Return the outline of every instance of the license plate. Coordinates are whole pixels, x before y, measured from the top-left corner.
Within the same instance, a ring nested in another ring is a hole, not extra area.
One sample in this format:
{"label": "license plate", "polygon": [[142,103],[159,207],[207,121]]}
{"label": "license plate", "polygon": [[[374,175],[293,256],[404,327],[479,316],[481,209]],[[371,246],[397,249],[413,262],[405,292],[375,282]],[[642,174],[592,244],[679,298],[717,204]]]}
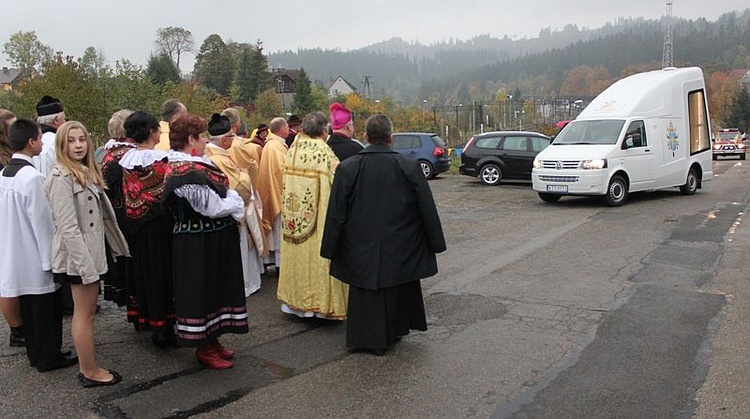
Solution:
{"label": "license plate", "polygon": [[562,193],[567,193],[568,191],[568,186],[566,185],[547,185],[546,188],[547,192]]}

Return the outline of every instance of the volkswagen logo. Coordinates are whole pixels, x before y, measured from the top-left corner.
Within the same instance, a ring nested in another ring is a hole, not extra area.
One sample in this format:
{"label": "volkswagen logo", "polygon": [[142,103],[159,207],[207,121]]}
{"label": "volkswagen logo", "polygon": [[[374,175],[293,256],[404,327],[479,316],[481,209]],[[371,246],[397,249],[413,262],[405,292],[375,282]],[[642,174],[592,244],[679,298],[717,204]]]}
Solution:
{"label": "volkswagen logo", "polygon": [[556,164],[556,168],[557,170],[561,170],[563,167],[563,162],[559,161],[557,161]]}

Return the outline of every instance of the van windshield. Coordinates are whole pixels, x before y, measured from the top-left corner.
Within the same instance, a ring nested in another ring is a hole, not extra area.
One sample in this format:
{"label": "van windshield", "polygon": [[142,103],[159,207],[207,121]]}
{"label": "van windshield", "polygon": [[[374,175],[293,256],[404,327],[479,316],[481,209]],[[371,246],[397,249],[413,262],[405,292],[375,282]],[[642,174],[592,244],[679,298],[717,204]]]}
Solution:
{"label": "van windshield", "polygon": [[555,138],[553,145],[588,144],[616,144],[624,124],[625,120],[574,120],[564,127],[560,133]]}

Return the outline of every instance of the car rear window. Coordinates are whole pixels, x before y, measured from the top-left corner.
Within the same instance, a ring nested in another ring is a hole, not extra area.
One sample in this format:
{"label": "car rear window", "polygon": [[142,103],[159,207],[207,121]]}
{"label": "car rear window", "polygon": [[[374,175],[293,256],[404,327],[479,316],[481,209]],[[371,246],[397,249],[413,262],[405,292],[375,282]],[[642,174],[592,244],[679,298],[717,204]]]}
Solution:
{"label": "car rear window", "polygon": [[432,135],[431,137],[435,145],[439,147],[446,147],[446,144],[444,140],[438,136],[436,135]]}
{"label": "car rear window", "polygon": [[421,148],[421,142],[418,136],[408,135],[397,135],[399,136],[394,136],[393,141],[392,149],[395,150]]}

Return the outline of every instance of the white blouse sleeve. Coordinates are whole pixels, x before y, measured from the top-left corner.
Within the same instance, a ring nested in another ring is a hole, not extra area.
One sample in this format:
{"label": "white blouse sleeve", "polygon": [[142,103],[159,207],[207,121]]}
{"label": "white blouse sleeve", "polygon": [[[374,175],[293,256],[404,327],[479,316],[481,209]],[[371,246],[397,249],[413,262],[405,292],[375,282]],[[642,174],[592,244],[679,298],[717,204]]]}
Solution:
{"label": "white blouse sleeve", "polygon": [[195,185],[191,184],[178,187],[174,192],[177,196],[186,199],[190,204],[194,210],[204,216],[211,218],[221,218],[227,216],[231,216],[237,221],[241,220],[244,215],[244,203],[241,197],[233,190],[228,190],[226,198],[222,198],[212,189],[205,185]]}

